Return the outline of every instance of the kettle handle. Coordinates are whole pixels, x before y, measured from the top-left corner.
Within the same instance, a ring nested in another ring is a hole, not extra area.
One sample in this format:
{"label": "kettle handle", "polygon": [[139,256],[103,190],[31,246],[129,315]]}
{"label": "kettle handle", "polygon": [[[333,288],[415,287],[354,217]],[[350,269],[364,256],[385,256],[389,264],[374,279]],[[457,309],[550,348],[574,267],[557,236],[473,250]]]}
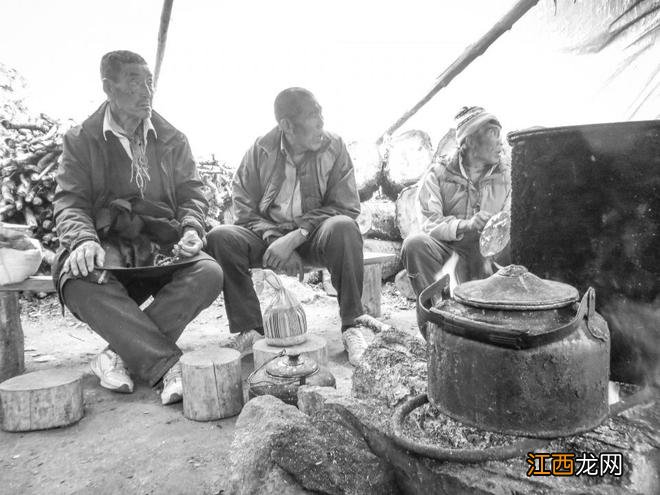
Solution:
{"label": "kettle handle", "polygon": [[420,331],[425,340],[427,340],[427,330],[429,321],[435,323],[434,314],[431,309],[433,304],[433,299],[440,295],[443,300],[449,297],[449,291],[450,279],[449,275],[447,275],[422,290],[417,299],[417,320]]}
{"label": "kettle handle", "polygon": [[525,331],[510,329],[497,325],[482,322],[452,314],[435,311],[431,308],[433,298],[439,294],[446,300],[448,293],[448,275],[423,290],[418,297],[417,310],[418,323],[423,336],[427,340],[427,327],[429,322],[440,326],[443,330],[456,335],[498,346],[518,349],[522,349],[540,346],[559,340],[575,331],[582,320],[586,317],[588,330],[594,337],[605,341],[606,337],[600,335],[594,324],[595,300],[595,290],[590,287],[582,298],[575,316],[570,322],[538,335],[530,334]]}

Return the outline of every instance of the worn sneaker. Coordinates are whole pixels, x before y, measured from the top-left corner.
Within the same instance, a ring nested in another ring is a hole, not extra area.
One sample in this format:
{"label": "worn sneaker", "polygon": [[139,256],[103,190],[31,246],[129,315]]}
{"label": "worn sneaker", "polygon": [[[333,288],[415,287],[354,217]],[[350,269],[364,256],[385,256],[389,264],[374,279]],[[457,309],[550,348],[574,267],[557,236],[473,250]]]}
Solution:
{"label": "worn sneaker", "polygon": [[177,362],[166,373],[163,378],[163,389],[161,393],[161,401],[163,405],[173,404],[181,401],[183,396],[182,377],[181,366],[179,362]]}
{"label": "worn sneaker", "polygon": [[351,327],[342,332],[342,341],[347,352],[349,361],[354,366],[358,366],[367,347],[367,343],[363,335],[357,327]]}
{"label": "worn sneaker", "polygon": [[106,349],[91,360],[90,365],[90,369],[100,380],[100,385],[105,388],[116,392],[125,393],[133,393],[134,385],[122,360],[113,350]]}
{"label": "worn sneaker", "polygon": [[252,347],[256,341],[264,338],[264,336],[255,330],[247,330],[242,332],[235,334],[221,342],[221,347],[231,348],[239,351],[242,357],[253,352]]}

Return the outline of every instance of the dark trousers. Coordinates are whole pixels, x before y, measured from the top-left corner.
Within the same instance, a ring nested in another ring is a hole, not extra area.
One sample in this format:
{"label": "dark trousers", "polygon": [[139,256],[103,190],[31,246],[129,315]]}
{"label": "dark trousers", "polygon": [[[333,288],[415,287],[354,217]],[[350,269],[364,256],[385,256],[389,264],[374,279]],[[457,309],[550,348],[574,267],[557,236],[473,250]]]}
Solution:
{"label": "dark trousers", "polygon": [[[492,274],[491,263],[482,256],[479,250],[479,236],[475,234],[467,234],[459,241],[440,241],[427,234],[421,233],[409,236],[405,239],[402,249],[402,258],[414,291],[416,295],[435,281],[438,274],[453,252],[458,253],[459,261],[456,268],[456,275],[459,283],[487,277]],[[497,262],[503,264],[508,264],[509,251],[505,249],[501,254],[495,257]]]}
{"label": "dark trousers", "polygon": [[[174,269],[170,273],[156,277],[135,276],[125,272],[110,273],[106,284],[97,284],[91,278],[67,280],[62,289],[63,301],[72,313],[108,342],[111,348],[119,355],[130,370],[153,387],[176,362],[182,354],[176,343],[187,324],[216,299],[222,290],[223,276],[221,269],[213,260],[203,259],[192,264]],[[153,302],[143,311],[138,307],[151,296],[155,296]]]}
{"label": "dark trousers", "polygon": [[[262,327],[262,316],[257,296],[251,279],[250,268],[261,268],[263,256],[267,247],[266,243],[257,235],[247,228],[233,225],[225,225],[214,228],[207,236],[207,251],[219,262],[224,274],[224,298],[230,331],[234,333]],[[363,261],[362,238],[356,222],[347,216],[339,215],[325,220],[297,250],[304,262],[318,266],[324,266],[329,270],[333,287],[337,290],[340,316],[343,326],[352,324],[355,318],[364,313],[361,302],[363,281]]]}

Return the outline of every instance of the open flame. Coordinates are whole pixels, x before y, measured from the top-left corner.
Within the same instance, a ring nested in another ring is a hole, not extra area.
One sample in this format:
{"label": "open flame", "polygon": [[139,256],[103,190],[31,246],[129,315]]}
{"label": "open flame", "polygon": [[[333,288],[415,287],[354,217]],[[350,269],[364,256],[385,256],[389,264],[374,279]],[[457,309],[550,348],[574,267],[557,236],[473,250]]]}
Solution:
{"label": "open flame", "polygon": [[453,296],[454,290],[459,283],[456,274],[456,267],[459,260],[459,256],[456,252],[452,252],[451,256],[444,264],[441,270],[434,277],[435,281],[437,281],[444,277],[444,276],[449,275],[450,279],[449,287],[451,296]]}

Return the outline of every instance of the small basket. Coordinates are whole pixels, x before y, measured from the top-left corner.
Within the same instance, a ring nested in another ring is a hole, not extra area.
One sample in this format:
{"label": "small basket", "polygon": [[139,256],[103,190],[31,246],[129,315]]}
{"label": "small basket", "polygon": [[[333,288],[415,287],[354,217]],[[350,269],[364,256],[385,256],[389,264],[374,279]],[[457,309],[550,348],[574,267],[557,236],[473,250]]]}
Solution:
{"label": "small basket", "polygon": [[292,293],[283,286],[279,278],[270,270],[264,270],[264,279],[276,290],[276,295],[264,312],[263,316],[265,341],[269,345],[280,347],[290,346],[303,343],[307,338],[307,329],[306,316],[303,308]]}
{"label": "small basket", "polygon": [[[8,247],[0,247],[0,285],[12,284],[22,282],[30,276],[36,273],[42,261],[43,255],[41,245],[36,239],[26,238],[27,241],[35,247],[32,249],[15,249]],[[4,231],[4,224],[0,229]]]}

